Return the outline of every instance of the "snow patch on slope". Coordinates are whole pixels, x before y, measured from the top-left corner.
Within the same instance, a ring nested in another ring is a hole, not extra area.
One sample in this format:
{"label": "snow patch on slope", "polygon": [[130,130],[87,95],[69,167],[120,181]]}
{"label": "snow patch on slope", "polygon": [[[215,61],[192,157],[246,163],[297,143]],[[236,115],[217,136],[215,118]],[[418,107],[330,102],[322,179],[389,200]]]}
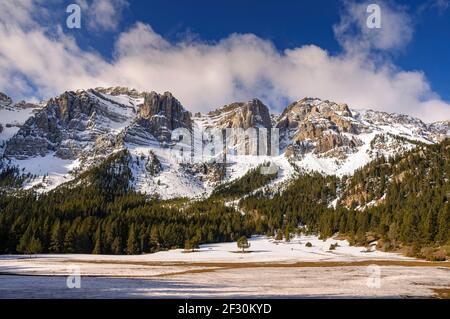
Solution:
{"label": "snow patch on slope", "polygon": [[42,192],[51,190],[63,183],[67,182],[73,179],[74,177],[70,172],[74,169],[79,167],[81,161],[77,160],[64,160],[55,156],[54,154],[50,154],[43,157],[39,156],[22,160],[13,159],[11,162],[12,166],[18,167],[20,171],[24,171],[36,176],[36,178],[24,185],[24,189],[36,188],[38,192]]}

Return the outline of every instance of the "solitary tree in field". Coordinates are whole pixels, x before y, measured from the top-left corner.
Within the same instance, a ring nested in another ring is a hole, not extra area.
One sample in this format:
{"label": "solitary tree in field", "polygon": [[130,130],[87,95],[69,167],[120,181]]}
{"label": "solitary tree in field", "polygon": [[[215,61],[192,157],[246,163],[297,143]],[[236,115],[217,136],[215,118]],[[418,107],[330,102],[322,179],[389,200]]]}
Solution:
{"label": "solitary tree in field", "polygon": [[245,249],[247,249],[251,246],[250,244],[245,236],[242,236],[242,237],[238,239],[237,244],[238,248],[242,249],[242,252],[245,252]]}

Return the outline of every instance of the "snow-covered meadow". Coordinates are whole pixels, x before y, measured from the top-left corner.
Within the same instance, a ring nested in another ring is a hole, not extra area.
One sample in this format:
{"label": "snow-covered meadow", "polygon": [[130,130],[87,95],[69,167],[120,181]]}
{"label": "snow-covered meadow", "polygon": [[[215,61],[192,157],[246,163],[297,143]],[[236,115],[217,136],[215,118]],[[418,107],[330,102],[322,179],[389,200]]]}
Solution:
{"label": "snow-covered meadow", "polygon": [[[265,237],[252,237],[249,241],[251,245],[247,253],[239,253],[235,242],[203,245],[197,251],[187,253],[181,249],[135,256],[73,255],[0,256],[0,298],[117,298],[174,297],[291,297],[296,298],[323,297],[430,297],[434,295],[433,289],[450,287],[450,266],[448,262],[437,265],[391,253],[375,251],[368,252],[365,247],[353,247],[343,240],[330,239],[323,241],[314,236],[294,237],[290,242],[278,241]],[[68,289],[66,282],[75,269],[79,269],[81,289]],[[329,251],[330,245],[338,242],[338,248]],[[304,246],[309,241],[313,247]]]}

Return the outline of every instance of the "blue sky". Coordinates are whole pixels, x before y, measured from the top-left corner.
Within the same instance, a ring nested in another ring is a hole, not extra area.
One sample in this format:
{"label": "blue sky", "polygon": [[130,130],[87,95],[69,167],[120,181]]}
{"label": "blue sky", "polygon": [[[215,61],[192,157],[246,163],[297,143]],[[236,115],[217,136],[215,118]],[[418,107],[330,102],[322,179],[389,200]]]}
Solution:
{"label": "blue sky", "polygon": [[[141,90],[172,91],[188,109],[204,111],[238,99],[260,98],[275,110],[281,110],[287,102],[309,95],[349,103],[352,107],[371,108],[387,111],[406,113],[429,120],[450,119],[450,9],[449,0],[397,0],[369,1],[333,0],[243,0],[194,0],[190,1],[174,0],[5,0],[0,3],[0,41],[7,44],[0,48],[0,72],[6,76],[0,82],[0,88],[15,98],[47,98],[64,90],[104,85],[127,85]],[[374,32],[365,30],[366,5],[374,2],[381,6],[382,29]],[[64,24],[68,15],[64,10],[73,1],[81,6],[82,29],[70,29]]]}
{"label": "blue sky", "polygon": [[[314,44],[334,54],[342,50],[334,36],[332,26],[339,22],[343,2],[331,0],[279,0],[275,1],[265,0],[197,0],[193,1],[173,0],[136,0],[131,2],[119,23],[119,31],[128,28],[137,21],[142,21],[151,25],[155,31],[171,41],[176,41],[190,33],[194,34],[205,41],[217,41],[233,33],[251,33],[273,42],[279,50],[298,47],[307,44]],[[435,91],[447,100],[450,100],[450,6],[438,5],[439,1],[402,0],[394,2],[404,6],[413,19],[414,29],[414,38],[402,51],[391,55],[393,62],[401,68],[409,70],[423,70]],[[89,32],[84,28],[80,38],[97,49],[106,57],[111,57],[116,31],[99,34]]]}

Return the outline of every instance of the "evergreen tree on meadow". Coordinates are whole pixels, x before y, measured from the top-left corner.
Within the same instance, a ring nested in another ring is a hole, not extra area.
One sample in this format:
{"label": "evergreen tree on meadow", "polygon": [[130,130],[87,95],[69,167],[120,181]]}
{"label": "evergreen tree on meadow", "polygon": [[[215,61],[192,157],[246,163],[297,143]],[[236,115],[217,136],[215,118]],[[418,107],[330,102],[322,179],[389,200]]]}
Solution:
{"label": "evergreen tree on meadow", "polygon": [[248,241],[247,237],[243,236],[238,239],[237,244],[238,248],[242,249],[242,252],[245,252],[245,249],[248,249],[250,247],[250,243]]}

